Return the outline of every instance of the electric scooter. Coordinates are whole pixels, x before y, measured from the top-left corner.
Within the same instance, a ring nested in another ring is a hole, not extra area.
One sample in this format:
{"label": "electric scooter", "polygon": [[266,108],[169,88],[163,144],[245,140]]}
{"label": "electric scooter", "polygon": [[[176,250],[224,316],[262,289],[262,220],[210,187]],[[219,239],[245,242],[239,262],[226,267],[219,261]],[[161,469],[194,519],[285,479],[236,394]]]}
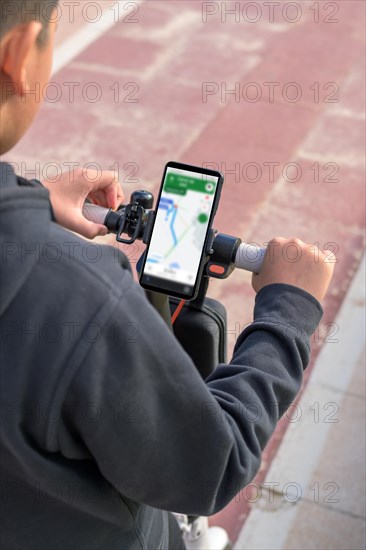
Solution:
{"label": "electric scooter", "polygon": [[[204,311],[207,292],[210,278],[227,279],[235,268],[247,270],[257,274],[260,270],[266,250],[258,246],[242,243],[240,238],[218,233],[215,229],[211,229],[207,244],[206,251],[207,260],[197,296],[189,305],[197,311]],[[155,213],[153,209],[154,197],[150,192],[141,190],[132,193],[130,203],[122,206],[116,211],[87,203],[83,206],[83,215],[92,222],[105,225],[111,233],[116,234],[116,241],[125,245],[133,244],[137,240],[142,240],[144,244],[149,244]],[[183,514],[175,514],[182,533],[182,537],[188,550],[225,550],[232,548],[227,532],[221,527],[209,527],[207,517],[194,517]],[[174,327],[178,317],[185,305],[185,301],[181,300],[172,312],[172,302],[167,295],[150,291],[145,291],[147,297],[166,323],[170,330],[174,331]],[[207,343],[199,358],[194,357],[194,362],[202,375],[213,371],[217,364],[216,353],[207,349]],[[219,339],[226,339],[226,312],[223,321],[224,327],[219,333]],[[226,342],[218,341],[218,349],[226,349]],[[142,267],[143,255],[137,265],[137,272]],[[185,347],[186,351],[192,356],[193,352]]]}

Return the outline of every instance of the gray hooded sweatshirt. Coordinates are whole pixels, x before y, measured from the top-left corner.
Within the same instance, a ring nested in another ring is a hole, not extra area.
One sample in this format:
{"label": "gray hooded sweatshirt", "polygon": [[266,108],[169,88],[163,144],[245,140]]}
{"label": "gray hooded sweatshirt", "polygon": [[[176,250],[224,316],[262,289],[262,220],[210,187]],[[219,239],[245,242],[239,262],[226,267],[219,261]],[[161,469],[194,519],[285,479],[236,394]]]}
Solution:
{"label": "gray hooded sweatshirt", "polygon": [[243,488],[252,481],[259,468],[263,450],[279,420],[298,393],[310,353],[309,339],[323,315],[320,305],[311,295],[291,285],[275,284],[263,288],[256,297],[253,323],[239,336],[231,362],[220,366],[204,382],[190,359],[148,301],[123,260],[112,248],[91,244],[63,229],[53,220],[48,191],[16,176],[8,164],[0,163],[1,196],[1,260],[0,264],[1,374],[1,520],[0,541],[2,550],[128,550],[169,548],[168,510],[197,515],[211,515],[223,508]]}

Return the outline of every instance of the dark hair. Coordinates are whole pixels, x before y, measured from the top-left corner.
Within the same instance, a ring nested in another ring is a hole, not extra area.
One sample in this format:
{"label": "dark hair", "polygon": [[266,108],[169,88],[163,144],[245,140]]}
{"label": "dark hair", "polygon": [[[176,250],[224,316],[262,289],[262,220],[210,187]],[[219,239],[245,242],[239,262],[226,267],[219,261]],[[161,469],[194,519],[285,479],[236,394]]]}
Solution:
{"label": "dark hair", "polygon": [[18,25],[33,21],[38,21],[42,23],[43,27],[38,37],[38,42],[41,46],[46,43],[48,36],[48,25],[50,21],[53,10],[57,5],[59,0],[0,0],[0,38],[1,40],[10,29]]}

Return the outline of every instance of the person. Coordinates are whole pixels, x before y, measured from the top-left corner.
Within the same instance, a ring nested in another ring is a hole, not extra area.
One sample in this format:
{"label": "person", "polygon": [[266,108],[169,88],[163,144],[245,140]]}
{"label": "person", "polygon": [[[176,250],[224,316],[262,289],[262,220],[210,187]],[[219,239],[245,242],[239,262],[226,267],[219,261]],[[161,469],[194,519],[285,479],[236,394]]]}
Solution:
{"label": "person", "polygon": [[[253,323],[244,330],[237,341],[231,363],[219,366],[204,382],[191,361],[133,279],[125,257],[115,255],[111,247],[94,245],[68,230],[91,238],[105,233],[105,228],[85,220],[80,209],[87,196],[95,203],[114,208],[124,197],[115,175],[107,171],[95,183],[93,175],[78,171],[64,175],[57,183],[28,181],[16,175],[10,165],[3,162],[0,167],[1,191],[1,306],[1,547],[5,549],[69,550],[174,548],[177,526],[167,510],[195,515],[211,515],[223,508],[239,491],[252,481],[260,466],[261,454],[277,423],[297,395],[310,354],[310,337],[322,317],[321,302],[330,283],[334,264],[325,262],[325,255],[320,251],[315,262],[312,247],[299,240],[277,238],[271,241],[273,254],[266,253],[262,273],[252,276],[256,298]],[[1,0],[3,23],[1,33],[1,155],[10,150],[28,129],[40,106],[26,90],[45,85],[49,79],[56,23],[34,15],[44,0]],[[297,263],[286,262],[282,251],[292,242],[302,251]],[[54,6],[58,0],[46,0]]]}

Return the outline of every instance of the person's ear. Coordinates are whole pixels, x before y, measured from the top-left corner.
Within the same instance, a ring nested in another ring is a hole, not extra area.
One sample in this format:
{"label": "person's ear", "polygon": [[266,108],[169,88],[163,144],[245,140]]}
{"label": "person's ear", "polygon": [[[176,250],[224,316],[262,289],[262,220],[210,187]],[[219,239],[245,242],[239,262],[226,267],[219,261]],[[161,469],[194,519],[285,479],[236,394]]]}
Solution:
{"label": "person's ear", "polygon": [[28,88],[27,59],[30,53],[34,47],[39,47],[35,45],[42,28],[42,22],[33,21],[26,24],[20,25],[11,30],[4,38],[1,45],[0,64],[0,69],[9,77],[13,84],[15,89],[15,95],[24,96]]}

